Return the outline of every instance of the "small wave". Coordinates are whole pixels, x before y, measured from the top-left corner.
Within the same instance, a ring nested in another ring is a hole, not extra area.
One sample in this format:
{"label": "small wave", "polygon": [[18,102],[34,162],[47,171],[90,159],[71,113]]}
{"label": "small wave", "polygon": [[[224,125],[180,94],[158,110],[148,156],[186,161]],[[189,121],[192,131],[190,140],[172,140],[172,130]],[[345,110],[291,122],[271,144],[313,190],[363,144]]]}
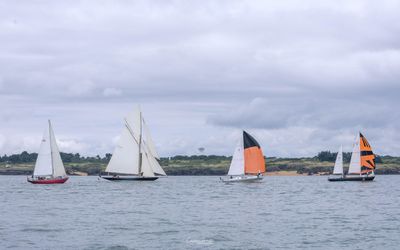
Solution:
{"label": "small wave", "polygon": [[166,231],[150,232],[145,232],[141,234],[144,235],[154,235],[159,236],[167,234],[175,234],[180,232],[181,231],[173,230],[164,230]]}
{"label": "small wave", "polygon": [[26,228],[19,230],[22,232],[60,232],[65,230],[59,230],[44,228]]}

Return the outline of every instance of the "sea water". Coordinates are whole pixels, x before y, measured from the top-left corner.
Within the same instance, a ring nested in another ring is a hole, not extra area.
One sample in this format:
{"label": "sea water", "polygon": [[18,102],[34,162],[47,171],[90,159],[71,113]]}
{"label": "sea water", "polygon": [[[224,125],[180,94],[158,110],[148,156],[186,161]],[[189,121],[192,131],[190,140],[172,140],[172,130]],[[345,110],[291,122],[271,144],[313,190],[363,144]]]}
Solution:
{"label": "sea water", "polygon": [[400,249],[400,176],[377,176],[374,182],[328,182],[326,177],[307,176],[279,177],[266,176],[262,183],[241,183],[225,184],[220,182],[218,177],[166,177],[153,182],[112,182],[98,179],[98,177],[71,177],[64,185],[33,185],[26,182],[25,176],[0,176],[0,249],[301,249]]}

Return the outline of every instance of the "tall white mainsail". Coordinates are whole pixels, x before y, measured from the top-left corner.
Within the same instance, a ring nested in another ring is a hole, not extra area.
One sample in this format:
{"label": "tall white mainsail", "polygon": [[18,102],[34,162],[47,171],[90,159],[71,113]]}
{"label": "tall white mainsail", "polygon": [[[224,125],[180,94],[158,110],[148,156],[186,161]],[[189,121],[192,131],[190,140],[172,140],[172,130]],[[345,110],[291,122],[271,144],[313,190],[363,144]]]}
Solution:
{"label": "tall white mainsail", "polygon": [[361,166],[360,161],[361,161],[360,148],[360,136],[358,132],[353,148],[348,174],[360,174],[361,170]]}
{"label": "tall white mainsail", "polygon": [[151,177],[155,176],[155,173],[161,175],[166,175],[165,173],[157,161],[158,156],[157,154],[148,129],[144,124],[144,120],[138,106],[137,108],[125,118],[125,126],[120,137],[118,144],[106,169],[106,172],[125,174],[139,175],[147,177]]}
{"label": "tall white mainsail", "polygon": [[230,166],[228,173],[228,175],[232,176],[233,175],[244,175],[244,153],[243,136],[239,141],[236,148],[235,149]]}
{"label": "tall white mainsail", "polygon": [[66,176],[65,169],[60,155],[53,130],[50,121],[48,121],[48,126],[45,131],[43,137],[40,148],[37,160],[36,159],[35,167],[33,175],[36,176],[51,176],[55,177],[62,176]]}
{"label": "tall white mainsail", "polygon": [[136,175],[140,173],[138,172],[139,156],[139,145],[138,141],[133,133],[133,130],[130,121],[135,120],[129,117],[125,119],[125,125],[119,139],[119,141],[116,147],[108,165],[107,164],[106,172],[118,173],[125,174],[132,174]]}
{"label": "tall white mainsail", "polygon": [[341,146],[337,154],[337,155],[334,167],[333,174],[343,174],[343,155],[342,146]]}
{"label": "tall white mainsail", "polygon": [[33,175],[36,176],[48,176],[53,174],[52,165],[52,159],[51,152],[50,139],[49,126],[47,126],[44,132],[39,151],[38,156],[36,161]]}

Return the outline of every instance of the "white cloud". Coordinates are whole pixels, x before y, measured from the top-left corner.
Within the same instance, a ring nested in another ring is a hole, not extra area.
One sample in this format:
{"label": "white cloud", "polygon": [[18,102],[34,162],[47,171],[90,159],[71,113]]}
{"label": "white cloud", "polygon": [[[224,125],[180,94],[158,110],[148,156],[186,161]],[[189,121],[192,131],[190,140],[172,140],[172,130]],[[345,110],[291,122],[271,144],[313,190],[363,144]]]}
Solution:
{"label": "white cloud", "polygon": [[82,142],[72,139],[58,139],[57,142],[58,146],[60,151],[64,152],[73,153],[80,152],[84,152],[88,150],[89,148],[89,147],[86,143]]}

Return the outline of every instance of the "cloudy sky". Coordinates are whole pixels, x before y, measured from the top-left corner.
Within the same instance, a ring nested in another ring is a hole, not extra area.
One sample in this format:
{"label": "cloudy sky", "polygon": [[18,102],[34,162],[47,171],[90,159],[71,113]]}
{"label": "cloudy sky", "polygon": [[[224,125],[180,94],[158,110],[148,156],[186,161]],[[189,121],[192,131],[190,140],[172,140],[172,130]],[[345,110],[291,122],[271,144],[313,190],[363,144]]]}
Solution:
{"label": "cloudy sky", "polygon": [[259,140],[267,156],[282,156],[286,157],[311,156],[322,150],[337,150],[341,143],[349,152],[357,130],[361,130],[369,140],[377,154],[400,155],[400,1],[323,1],[319,0],[243,1],[228,0],[178,1],[158,0],[114,1],[72,1],[30,0],[12,1],[2,0],[0,7],[0,154],[18,153],[24,150],[37,153],[47,118],[51,119],[61,150],[89,155],[103,154],[112,151],[122,127],[122,117],[140,103],[160,155],[197,154],[199,146],[205,148],[205,154],[231,154],[242,129],[246,129]]}

